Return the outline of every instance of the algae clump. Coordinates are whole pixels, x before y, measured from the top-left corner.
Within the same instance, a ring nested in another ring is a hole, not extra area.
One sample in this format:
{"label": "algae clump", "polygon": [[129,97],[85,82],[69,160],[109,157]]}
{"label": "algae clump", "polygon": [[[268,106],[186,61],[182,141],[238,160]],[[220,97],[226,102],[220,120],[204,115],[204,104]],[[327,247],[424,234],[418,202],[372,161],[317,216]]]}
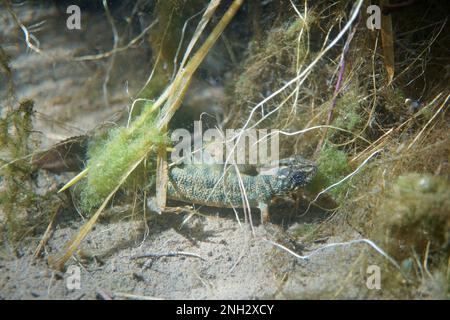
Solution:
{"label": "algae clump", "polygon": [[[337,149],[333,147],[325,146],[321,151],[318,157],[317,161],[318,173],[311,183],[306,188],[309,192],[316,193],[322,189],[331,185],[337,182],[345,176],[350,170],[347,159],[347,154],[343,151]],[[346,191],[349,185],[349,181],[347,181],[339,185],[329,191],[333,197],[338,198]]]}
{"label": "algae clump", "polygon": [[[147,110],[152,107],[152,104],[147,104],[141,114],[135,122],[135,126],[129,127],[118,127],[111,130],[105,140],[89,145],[87,167],[89,171],[87,178],[83,185],[81,193],[81,205],[84,210],[88,211],[101,203],[114,189],[127,172],[132,164],[135,163],[145,156],[152,146],[163,144],[167,142],[166,135],[159,130],[154,123],[158,113],[154,112],[149,116]],[[143,177],[139,173],[137,176]]]}
{"label": "algae clump", "polygon": [[448,182],[443,178],[426,174],[410,173],[398,178],[393,185],[392,190],[386,197],[381,205],[375,220],[375,235],[398,259],[404,259],[412,254],[425,255],[425,251],[435,252],[441,250],[449,250],[448,245],[450,229],[450,187]]}

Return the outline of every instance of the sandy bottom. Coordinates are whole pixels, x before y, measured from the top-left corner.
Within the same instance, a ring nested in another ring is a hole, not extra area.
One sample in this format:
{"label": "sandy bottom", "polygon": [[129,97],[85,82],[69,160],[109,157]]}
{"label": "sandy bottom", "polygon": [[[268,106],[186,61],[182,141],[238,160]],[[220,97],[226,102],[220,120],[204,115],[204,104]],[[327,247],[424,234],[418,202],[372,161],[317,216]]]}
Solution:
{"label": "sandy bottom", "polygon": [[[384,295],[382,290],[369,290],[366,285],[367,273],[359,266],[360,258],[379,260],[378,256],[371,257],[369,246],[362,244],[333,247],[315,251],[329,243],[343,241],[341,237],[327,236],[306,242],[295,240],[296,230],[306,222],[313,227],[327,218],[325,213],[312,211],[303,218],[291,213],[295,208],[282,204],[271,210],[271,222],[265,225],[258,225],[259,219],[256,208],[253,216],[254,230],[243,221],[239,224],[232,209],[201,208],[195,216],[185,213],[165,213],[159,216],[150,214],[145,221],[142,214],[131,217],[131,209],[124,207],[116,207],[108,210],[83,243],[77,257],[69,260],[63,272],[52,270],[47,263],[48,256],[61,251],[68,240],[75,235],[84,222],[75,210],[63,210],[56,220],[56,226],[44,251],[38,259],[32,257],[40,238],[30,239],[19,257],[0,261],[0,299],[103,299],[107,298],[158,299],[258,299],[271,298],[288,299],[311,298],[334,298],[359,299]],[[313,254],[305,261],[273,244],[279,244],[301,255]],[[135,258],[147,254],[153,257]],[[243,212],[238,211],[238,215],[242,218]]]}

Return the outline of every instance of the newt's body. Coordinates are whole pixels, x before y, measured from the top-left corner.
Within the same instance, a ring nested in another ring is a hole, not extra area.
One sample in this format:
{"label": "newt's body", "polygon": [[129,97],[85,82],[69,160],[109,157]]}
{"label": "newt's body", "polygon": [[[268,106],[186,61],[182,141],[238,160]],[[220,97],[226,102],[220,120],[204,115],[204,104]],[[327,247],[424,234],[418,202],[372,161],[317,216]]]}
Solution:
{"label": "newt's body", "polygon": [[271,170],[270,174],[261,173],[257,175],[237,174],[233,167],[225,172],[208,165],[186,165],[170,169],[167,194],[170,199],[186,202],[217,207],[243,207],[247,205],[247,200],[250,207],[258,207],[261,211],[263,220],[268,220],[268,207],[273,197],[279,196],[304,186],[310,182],[315,175],[316,167],[313,163],[299,156],[296,156],[280,160],[279,166]]}
{"label": "newt's body", "polygon": [[[257,207],[261,210],[263,221],[268,219],[268,208],[272,198],[295,190],[308,184],[316,174],[316,165],[300,156],[294,156],[279,161],[279,165],[268,171],[261,172],[255,175],[241,173],[237,174],[233,167],[227,169],[224,175],[224,170],[211,165],[185,165],[172,167],[169,171],[169,180],[167,194],[168,198],[185,202],[217,207],[242,207],[246,206]],[[48,151],[38,155],[33,160],[34,165],[40,168],[55,172],[74,171],[81,170],[86,155],[87,141],[88,137],[82,136],[64,141]],[[150,209],[154,206],[149,204]]]}

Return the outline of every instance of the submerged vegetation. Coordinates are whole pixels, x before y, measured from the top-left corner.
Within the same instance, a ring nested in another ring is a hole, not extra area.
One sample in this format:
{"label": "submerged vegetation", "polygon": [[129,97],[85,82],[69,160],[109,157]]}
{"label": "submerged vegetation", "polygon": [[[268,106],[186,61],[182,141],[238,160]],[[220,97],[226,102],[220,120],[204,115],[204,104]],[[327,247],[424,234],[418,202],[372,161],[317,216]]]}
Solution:
{"label": "submerged vegetation", "polygon": [[31,118],[33,111],[33,101],[24,101],[16,107],[4,112],[4,115],[0,121],[1,131],[2,129],[1,144],[2,149],[7,151],[11,159],[17,159],[14,163],[8,164],[7,160],[1,158],[1,164],[3,168],[1,179],[2,186],[0,196],[0,200],[5,216],[5,224],[8,237],[14,241],[21,237],[27,222],[28,216],[25,210],[36,203],[37,198],[32,187],[31,174],[31,168],[27,158],[31,148],[29,139],[32,128]]}
{"label": "submerged vegetation", "polygon": [[[401,266],[401,270],[380,257],[380,264],[391,272],[383,272],[383,282],[391,296],[397,298],[449,297],[450,205],[450,135],[448,75],[450,34],[447,19],[441,15],[449,5],[434,1],[407,6],[384,17],[381,30],[369,31],[365,25],[367,1],[358,1],[361,7],[354,6],[352,1],[338,1],[331,7],[327,1],[304,2],[284,1],[248,1],[238,12],[241,16],[224,31],[204,27],[211,19],[215,24],[226,16],[222,7],[216,12],[215,2],[194,1],[190,6],[182,1],[157,1],[153,19],[160,21],[157,31],[143,41],[151,48],[154,69],[149,71],[153,76],[137,93],[136,107],[126,126],[115,126],[103,137],[90,143],[85,169],[78,180],[81,191],[78,196],[83,213],[93,212],[110,199],[110,195],[129,177],[122,187],[137,192],[144,189],[156,175],[158,158],[168,145],[169,121],[179,107],[197,68],[206,74],[208,69],[206,55],[219,37],[219,55],[228,68],[227,75],[209,82],[218,82],[226,93],[227,106],[222,106],[225,121],[218,124],[221,128],[276,128],[281,132],[280,155],[301,154],[316,161],[319,174],[307,188],[307,200],[311,206],[319,206],[322,198],[331,197],[330,218],[320,223],[308,223],[298,228],[297,237],[336,234],[346,237],[356,230],[361,237],[373,240]],[[35,170],[31,163],[33,152],[33,103],[29,101],[14,102],[13,86],[9,86],[9,106],[3,108],[0,124],[1,170],[0,202],[4,216],[3,228],[12,242],[23,238],[41,216],[48,222],[59,202],[54,190],[39,196],[33,186]],[[195,21],[204,21],[195,28],[184,23],[204,7],[208,7]],[[0,56],[3,73],[10,78],[12,71],[2,49]],[[362,258],[348,273],[368,263]],[[203,52],[203,56],[191,55],[189,50]],[[394,47],[389,46],[388,37],[394,37]],[[187,33],[192,42],[181,42]],[[210,41],[210,47],[199,46]]]}
{"label": "submerged vegetation", "polygon": [[[80,196],[82,200],[82,207],[85,212],[88,212],[97,206],[113,191],[116,184],[128,172],[130,163],[135,163],[145,155],[148,151],[149,146],[153,145],[157,146],[163,144],[165,140],[163,133],[160,132],[156,126],[154,112],[153,110],[153,116],[142,121],[140,126],[127,128],[121,127],[116,128],[110,131],[106,140],[101,142],[98,141],[89,148],[88,155],[89,159],[86,165],[89,169],[89,171]],[[141,167],[136,177],[141,177],[140,185],[145,186],[150,178],[150,172],[143,173]],[[146,111],[152,107],[152,104],[148,104],[143,110],[143,114],[146,115]],[[151,163],[147,163],[150,169]]]}

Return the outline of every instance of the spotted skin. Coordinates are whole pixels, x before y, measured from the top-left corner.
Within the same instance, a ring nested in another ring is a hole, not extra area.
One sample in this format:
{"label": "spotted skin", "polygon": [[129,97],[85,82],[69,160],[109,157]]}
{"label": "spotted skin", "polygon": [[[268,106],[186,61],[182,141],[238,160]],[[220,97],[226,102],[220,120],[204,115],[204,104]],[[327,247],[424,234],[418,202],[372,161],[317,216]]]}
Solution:
{"label": "spotted skin", "polygon": [[273,197],[283,195],[306,185],[311,181],[316,172],[316,166],[311,162],[299,156],[295,156],[278,161],[280,166],[261,171],[258,175],[237,174],[232,166],[225,172],[212,166],[204,165],[185,165],[172,168],[169,172],[169,181],[167,193],[169,199],[216,207],[242,207],[246,204],[243,199],[242,185],[248,200],[250,207],[258,207],[261,211],[262,220],[267,221],[269,217],[269,204]]}

